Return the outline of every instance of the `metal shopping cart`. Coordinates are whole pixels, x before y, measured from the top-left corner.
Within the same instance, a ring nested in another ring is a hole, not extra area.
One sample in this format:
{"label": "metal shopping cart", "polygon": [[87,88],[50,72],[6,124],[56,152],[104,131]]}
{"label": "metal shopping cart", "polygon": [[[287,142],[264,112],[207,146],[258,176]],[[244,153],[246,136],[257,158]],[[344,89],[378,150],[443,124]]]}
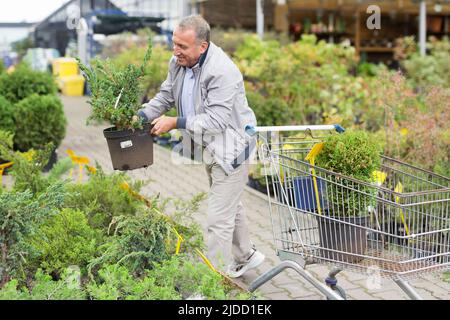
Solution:
{"label": "metal shopping cart", "polygon": [[[248,127],[247,134],[257,135],[258,157],[266,178],[268,199],[275,246],[281,263],[253,281],[248,290],[252,292],[287,268],[293,269],[329,299],[346,299],[345,291],[337,283],[336,275],[344,269],[391,279],[412,299],[422,299],[407,280],[424,273],[441,271],[450,265],[450,179],[388,157],[382,157],[382,165],[379,171],[373,172],[373,182],[361,181],[329,171],[314,165],[314,157],[320,142],[328,135],[343,132],[343,128],[337,125],[316,126]],[[305,269],[307,265],[317,263],[334,265],[324,283],[318,280]]]}

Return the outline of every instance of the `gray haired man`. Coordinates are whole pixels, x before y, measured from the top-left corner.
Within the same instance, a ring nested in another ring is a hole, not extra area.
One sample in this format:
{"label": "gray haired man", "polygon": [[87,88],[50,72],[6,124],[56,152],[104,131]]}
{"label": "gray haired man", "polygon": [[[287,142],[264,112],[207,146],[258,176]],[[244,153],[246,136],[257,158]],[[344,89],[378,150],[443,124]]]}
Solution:
{"label": "gray haired man", "polygon": [[[261,264],[265,258],[263,254],[255,249],[251,242],[241,200],[248,173],[248,165],[246,161],[255,142],[243,130],[248,125],[256,125],[255,115],[248,105],[242,75],[237,67],[227,55],[210,40],[210,26],[201,16],[190,16],[183,19],[173,32],[173,56],[170,61],[168,76],[161,86],[160,92],[139,110],[139,115],[153,124],[152,134],[159,135],[175,128],[182,129],[189,138],[183,140],[193,140],[204,149],[203,156],[210,185],[210,190],[208,199],[207,236],[208,257],[216,267],[228,266],[226,272],[231,277],[239,277],[248,270]],[[177,110],[178,117],[161,116],[174,106]]]}

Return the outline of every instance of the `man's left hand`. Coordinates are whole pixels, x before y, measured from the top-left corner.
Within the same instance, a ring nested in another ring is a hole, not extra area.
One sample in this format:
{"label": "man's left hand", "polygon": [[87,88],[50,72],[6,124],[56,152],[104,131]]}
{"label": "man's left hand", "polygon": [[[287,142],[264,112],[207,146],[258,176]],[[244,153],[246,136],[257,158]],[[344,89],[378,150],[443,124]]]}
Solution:
{"label": "man's left hand", "polygon": [[153,129],[152,127],[151,134],[157,135],[160,135],[169,131],[176,128],[177,118],[175,117],[169,117],[163,115],[163,116],[159,117],[152,121]]}

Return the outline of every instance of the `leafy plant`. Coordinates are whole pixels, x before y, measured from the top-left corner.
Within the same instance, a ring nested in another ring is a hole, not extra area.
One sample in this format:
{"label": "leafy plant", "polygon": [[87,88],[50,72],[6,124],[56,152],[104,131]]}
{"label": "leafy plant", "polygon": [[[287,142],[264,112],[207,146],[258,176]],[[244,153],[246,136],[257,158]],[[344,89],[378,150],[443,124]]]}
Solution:
{"label": "leafy plant", "polygon": [[[159,92],[161,84],[167,76],[168,68],[168,62],[173,54],[163,46],[157,45],[152,48],[151,60],[145,65],[145,73],[142,79],[139,83],[141,90],[141,94],[139,97],[139,101],[149,98],[153,98],[154,95]],[[134,46],[130,48],[111,59],[111,63],[118,69],[124,69],[130,64],[138,65],[145,58],[146,52],[146,47]]]}
{"label": "leafy plant", "polygon": [[59,276],[65,269],[71,265],[76,265],[83,269],[94,256],[97,249],[97,242],[99,238],[98,232],[91,228],[84,213],[73,209],[63,209],[61,212],[45,219],[33,236],[26,240],[37,254],[33,262],[37,267],[41,268],[47,273]]}
{"label": "leafy plant", "polygon": [[11,172],[15,179],[14,184],[14,191],[21,191],[30,190],[33,194],[37,194],[49,187],[52,178],[55,174],[50,174],[47,178],[42,175],[42,170],[49,160],[53,147],[51,143],[45,146],[45,148],[38,150],[30,150],[26,153],[24,153],[13,151],[13,134],[0,130],[0,157],[14,162]]}
{"label": "leafy plant", "polygon": [[128,216],[134,215],[143,204],[122,187],[123,182],[130,182],[134,191],[139,191],[142,182],[131,183],[129,178],[123,173],[106,174],[99,165],[97,165],[95,174],[91,175],[88,181],[84,184],[68,184],[66,187],[68,191],[69,195],[64,206],[82,211],[86,214],[90,225],[94,228],[103,230],[105,234],[114,217],[119,215]]}
{"label": "leafy plant", "polygon": [[144,275],[140,278],[136,278],[132,276],[127,268],[117,265],[107,265],[99,270],[99,279],[90,281],[87,287],[91,299],[108,300],[179,300],[199,295],[207,299],[250,299],[250,294],[235,291],[223,282],[223,278],[203,263],[192,261],[187,255],[178,255],[170,258],[162,263],[155,263],[150,270],[146,270]]}
{"label": "leafy plant", "polygon": [[379,143],[373,139],[374,138],[364,131],[347,131],[341,134],[331,135],[325,139],[324,145],[316,160],[318,166],[343,175],[365,181],[371,181],[372,172],[379,169],[381,164],[381,149]]}
{"label": "leafy plant", "polygon": [[[360,183],[359,181],[367,182],[371,182],[373,171],[380,169],[381,163],[381,148],[379,144],[373,137],[363,131],[347,131],[342,134],[331,135],[325,139],[324,145],[322,150],[317,157],[316,162],[317,166],[334,172],[343,176],[332,175],[332,182],[327,183],[327,189],[326,191],[329,204],[331,204],[333,214],[337,214],[347,216],[356,216],[365,215],[368,205],[373,205],[373,201],[372,197],[376,191],[375,187],[366,186]],[[356,178],[358,182],[354,182],[346,177]]]}
{"label": "leafy plant", "polygon": [[26,151],[32,148],[37,149],[44,147],[45,144],[52,142],[56,148],[58,147],[65,135],[67,121],[64,113],[62,104],[60,100],[57,96],[51,95],[40,96],[36,94],[33,94],[17,103],[14,110],[15,129],[14,143],[17,150]]}
{"label": "leafy plant", "polygon": [[142,274],[145,269],[150,268],[153,262],[157,262],[165,260],[174,252],[177,238],[173,231],[171,226],[165,218],[148,210],[143,210],[138,212],[133,216],[116,216],[111,223],[110,230],[111,235],[100,249],[103,252],[101,256],[91,261],[89,265],[89,269],[107,264],[115,264],[124,265],[131,272],[136,275]]}
{"label": "leafy plant", "polygon": [[38,196],[34,197],[30,191],[18,192],[4,192],[0,193],[0,248],[1,252],[0,269],[0,287],[4,285],[12,276],[23,278],[25,275],[25,266],[32,250],[26,243],[24,239],[34,234],[42,221],[46,218],[56,213],[61,206],[65,195],[60,184],[56,184],[51,186]]}
{"label": "leafy plant", "polygon": [[450,88],[450,66],[448,62],[450,59],[450,42],[448,38],[443,38],[443,40],[439,41],[435,38],[430,37],[427,47],[428,47],[430,52],[424,57],[417,51],[409,56],[408,58],[402,61],[402,63],[408,75],[409,80],[414,88],[418,88],[423,91],[427,90],[431,86],[442,86],[445,88]]}
{"label": "leafy plant", "polygon": [[99,280],[90,282],[87,286],[87,290],[91,298],[97,300],[135,300],[139,299],[152,300],[171,300],[180,299],[180,295],[174,286],[160,286],[156,285],[156,279],[151,277],[145,277],[142,279],[136,279],[130,274],[128,269],[122,266],[116,265],[109,265],[99,270]]}
{"label": "leafy plant", "polygon": [[13,114],[14,110],[14,108],[13,104],[4,97],[0,95],[0,126],[1,130],[7,131],[14,134],[15,130]]}
{"label": "leafy plant", "polygon": [[15,103],[33,94],[42,95],[48,95],[55,94],[57,90],[55,82],[51,75],[46,72],[35,71],[22,62],[11,74],[5,73],[0,74],[0,94],[13,103]]}
{"label": "leafy plant", "polygon": [[64,273],[61,279],[57,281],[53,281],[52,277],[41,270],[37,270],[31,291],[25,287],[19,288],[19,282],[15,279],[8,282],[0,291],[0,300],[80,300],[85,299],[86,295],[78,284],[74,282],[69,273]]}
{"label": "leafy plant", "polygon": [[128,64],[125,68],[119,69],[108,59],[105,60],[95,59],[91,62],[92,70],[78,60],[79,66],[89,84],[92,95],[89,102],[92,107],[92,111],[87,123],[93,121],[101,122],[105,121],[110,123],[120,130],[136,128],[142,128],[142,122],[136,115],[141,106],[139,99],[141,96],[142,88],[140,84],[145,74],[146,67],[152,53],[152,47],[150,40],[142,63],[139,67],[133,64]]}

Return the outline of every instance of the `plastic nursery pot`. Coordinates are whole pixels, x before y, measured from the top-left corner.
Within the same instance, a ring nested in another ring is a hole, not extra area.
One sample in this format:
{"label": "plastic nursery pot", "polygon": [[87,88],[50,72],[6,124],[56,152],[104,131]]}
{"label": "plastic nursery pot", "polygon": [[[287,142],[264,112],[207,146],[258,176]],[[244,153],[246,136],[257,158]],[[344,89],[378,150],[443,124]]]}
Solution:
{"label": "plastic nursery pot", "polygon": [[118,130],[114,127],[108,128],[103,131],[105,137],[107,141],[110,154],[114,170],[131,170],[146,167],[153,164],[153,138],[150,133],[151,124],[145,124],[143,129],[127,130]]}
{"label": "plastic nursery pot", "polygon": [[[316,216],[319,227],[319,235],[321,247],[321,256],[329,261],[337,261],[349,263],[356,263],[364,259],[357,255],[364,255],[367,248],[367,230],[361,227],[367,226],[370,217],[331,217],[340,220],[338,221],[328,220],[325,216]],[[325,210],[324,214],[328,214],[327,210]],[[344,222],[350,223],[346,225]]]}

